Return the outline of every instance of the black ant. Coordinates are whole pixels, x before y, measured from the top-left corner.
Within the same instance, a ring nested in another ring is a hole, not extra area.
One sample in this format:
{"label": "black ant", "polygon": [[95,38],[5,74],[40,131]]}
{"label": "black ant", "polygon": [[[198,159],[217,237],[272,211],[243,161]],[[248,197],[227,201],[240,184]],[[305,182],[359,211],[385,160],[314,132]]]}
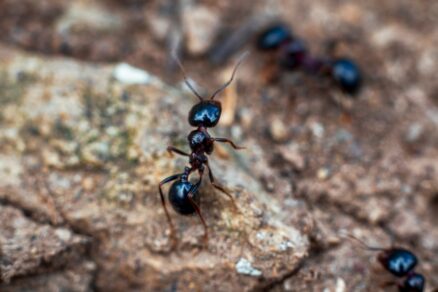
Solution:
{"label": "black ant", "polygon": [[338,59],[312,57],[309,52],[304,43],[301,39],[294,36],[289,28],[285,25],[280,23],[271,26],[261,33],[257,39],[257,46],[259,50],[270,52],[276,52],[276,57],[279,64],[282,69],[291,71],[300,70],[313,75],[323,75],[328,76],[345,92],[351,95],[358,93],[361,87],[362,79],[361,73],[357,64],[349,58],[336,58]]}
{"label": "black ant", "polygon": [[[188,120],[190,125],[197,128],[187,136],[191,151],[190,154],[171,146],[166,147],[169,153],[173,152],[177,154],[189,157],[189,161],[190,167],[185,167],[184,172],[167,177],[159,183],[159,190],[162,203],[170,228],[173,245],[176,244],[175,230],[165,203],[162,186],[167,183],[176,180],[171,186],[169,190],[168,197],[170,203],[176,212],[182,215],[190,215],[195,213],[199,216],[204,228],[204,240],[206,244],[208,240],[208,235],[207,226],[199,208],[200,199],[198,189],[201,185],[204,169],[207,168],[210,182],[214,187],[222,192],[230,198],[234,204],[233,196],[221,186],[216,183],[208,161],[208,156],[214,151],[214,142],[223,142],[228,143],[235,149],[244,149],[244,147],[239,147],[232,141],[226,138],[219,138],[211,137],[207,130],[216,126],[219,121],[222,109],[219,101],[213,100],[218,94],[231,84],[237,70],[247,53],[245,53],[240,58],[234,68],[230,79],[213,93],[208,99],[204,99],[192,86],[188,80],[184,69],[181,63],[177,57],[174,57],[183,74],[184,82],[193,93],[200,101],[190,109]],[[199,180],[194,184],[189,181],[190,174],[198,170]]]}
{"label": "black ant", "polygon": [[359,239],[349,234],[345,235],[355,240],[361,244],[366,250],[379,251],[377,259],[384,269],[385,269],[398,278],[404,278],[404,281],[387,283],[392,285],[396,284],[400,292],[423,292],[426,280],[423,275],[415,272],[414,270],[418,262],[417,257],[410,251],[406,249],[398,247],[383,248],[379,247],[371,247]]}

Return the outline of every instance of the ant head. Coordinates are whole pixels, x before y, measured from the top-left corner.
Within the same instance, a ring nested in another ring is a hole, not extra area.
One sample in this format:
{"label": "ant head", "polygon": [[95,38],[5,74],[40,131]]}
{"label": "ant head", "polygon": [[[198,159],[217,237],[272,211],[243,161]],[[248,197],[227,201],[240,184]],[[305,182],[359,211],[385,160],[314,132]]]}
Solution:
{"label": "ant head", "polygon": [[401,248],[392,247],[388,248],[374,247],[369,246],[364,242],[356,237],[350,234],[342,234],[345,236],[358,242],[365,249],[373,251],[379,251],[377,259],[385,269],[397,277],[401,277],[405,276],[411,272],[416,266],[418,261],[416,257],[413,253],[408,250]]}
{"label": "ant head", "polygon": [[407,291],[414,292],[420,292],[424,291],[425,281],[425,279],[423,275],[416,273],[411,273],[405,280],[402,285],[399,286],[399,291],[404,292],[409,292]]}
{"label": "ant head", "polygon": [[221,114],[221,103],[217,101],[213,100],[202,100],[193,106],[190,110],[188,120],[191,126],[198,127],[207,127],[207,128],[216,126],[219,121]]}
{"label": "ant head", "polygon": [[411,272],[416,266],[418,261],[416,257],[413,253],[408,250],[400,248],[390,248],[379,253],[377,258],[384,268],[397,277],[401,277],[405,276]]}
{"label": "ant head", "polygon": [[283,44],[288,41],[292,39],[292,34],[288,26],[282,23],[278,23],[270,26],[260,34],[257,40],[257,48],[264,51],[268,51],[277,49]]}
{"label": "ant head", "polygon": [[231,76],[229,80],[215,91],[210,97],[209,99],[204,99],[193,87],[188,80],[184,69],[179,59],[175,55],[174,57],[181,70],[183,74],[185,83],[198,98],[200,101],[199,103],[193,106],[189,113],[188,119],[190,124],[195,127],[214,127],[219,121],[221,113],[221,106],[220,102],[213,100],[217,95],[230,85],[234,78],[236,72],[243,59],[248,55],[247,51],[240,56],[238,61],[234,68]]}

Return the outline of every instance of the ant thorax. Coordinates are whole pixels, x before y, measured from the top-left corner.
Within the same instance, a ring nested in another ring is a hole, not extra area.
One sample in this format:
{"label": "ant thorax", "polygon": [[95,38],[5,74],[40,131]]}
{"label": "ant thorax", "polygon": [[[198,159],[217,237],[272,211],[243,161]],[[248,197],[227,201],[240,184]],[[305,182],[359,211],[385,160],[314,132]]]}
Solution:
{"label": "ant thorax", "polygon": [[204,153],[210,154],[212,153],[214,149],[214,145],[213,140],[205,128],[198,128],[190,133],[188,136],[188,139],[191,150],[196,153]]}

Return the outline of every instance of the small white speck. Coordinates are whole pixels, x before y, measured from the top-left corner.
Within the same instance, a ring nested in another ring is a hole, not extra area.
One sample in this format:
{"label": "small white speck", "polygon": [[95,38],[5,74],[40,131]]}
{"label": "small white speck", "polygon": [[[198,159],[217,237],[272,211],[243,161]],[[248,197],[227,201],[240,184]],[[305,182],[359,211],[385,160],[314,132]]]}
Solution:
{"label": "small white speck", "polygon": [[341,278],[337,278],[336,283],[336,290],[334,291],[339,292],[344,292],[346,287],[345,281]]}
{"label": "small white speck", "polygon": [[285,242],[281,242],[278,247],[280,251],[285,251],[289,248],[292,248],[293,246],[292,242],[288,241],[283,241]]}
{"label": "small white speck", "polygon": [[241,259],[236,263],[236,269],[238,273],[247,275],[257,277],[262,275],[262,271],[256,269],[252,267],[252,264],[247,260],[243,258],[239,258]]}
{"label": "small white speck", "polygon": [[72,234],[69,229],[60,228],[55,230],[55,234],[57,235],[60,240],[65,241],[69,241],[71,238]]}
{"label": "small white speck", "polygon": [[114,68],[113,75],[115,79],[122,83],[127,84],[146,84],[150,83],[152,78],[150,74],[147,72],[138,68],[136,68],[126,63],[121,63]]}
{"label": "small white speck", "polygon": [[311,128],[312,134],[317,138],[322,138],[324,134],[324,128],[322,124],[314,122],[311,126]]}
{"label": "small white speck", "polygon": [[256,234],[257,239],[262,240],[266,238],[266,232],[261,231]]}

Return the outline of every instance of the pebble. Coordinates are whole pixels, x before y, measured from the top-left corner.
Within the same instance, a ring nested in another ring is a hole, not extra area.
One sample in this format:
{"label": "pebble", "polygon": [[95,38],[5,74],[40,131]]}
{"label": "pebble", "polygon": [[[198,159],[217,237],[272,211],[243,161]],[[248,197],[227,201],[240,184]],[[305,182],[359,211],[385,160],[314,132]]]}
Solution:
{"label": "pebble", "polygon": [[126,63],[122,63],[117,65],[114,69],[113,73],[113,77],[118,81],[124,84],[132,85],[133,84],[148,84],[152,81],[152,76],[147,72],[138,68],[132,66]]}
{"label": "pebble", "polygon": [[257,269],[253,268],[251,262],[243,258],[240,258],[235,267],[238,273],[255,277],[258,277],[262,275],[262,271],[261,271]]}
{"label": "pebble", "polygon": [[70,230],[64,228],[60,228],[55,230],[55,233],[60,240],[65,241],[69,241],[71,238],[72,234]]}
{"label": "pebble", "polygon": [[270,133],[272,138],[277,142],[282,142],[286,140],[288,136],[288,130],[286,126],[283,122],[283,121],[277,118],[273,118],[275,119],[271,122],[270,129]]}
{"label": "pebble", "polygon": [[323,180],[327,179],[328,178],[330,174],[330,170],[327,168],[320,168],[317,173],[317,175],[318,179]]}

